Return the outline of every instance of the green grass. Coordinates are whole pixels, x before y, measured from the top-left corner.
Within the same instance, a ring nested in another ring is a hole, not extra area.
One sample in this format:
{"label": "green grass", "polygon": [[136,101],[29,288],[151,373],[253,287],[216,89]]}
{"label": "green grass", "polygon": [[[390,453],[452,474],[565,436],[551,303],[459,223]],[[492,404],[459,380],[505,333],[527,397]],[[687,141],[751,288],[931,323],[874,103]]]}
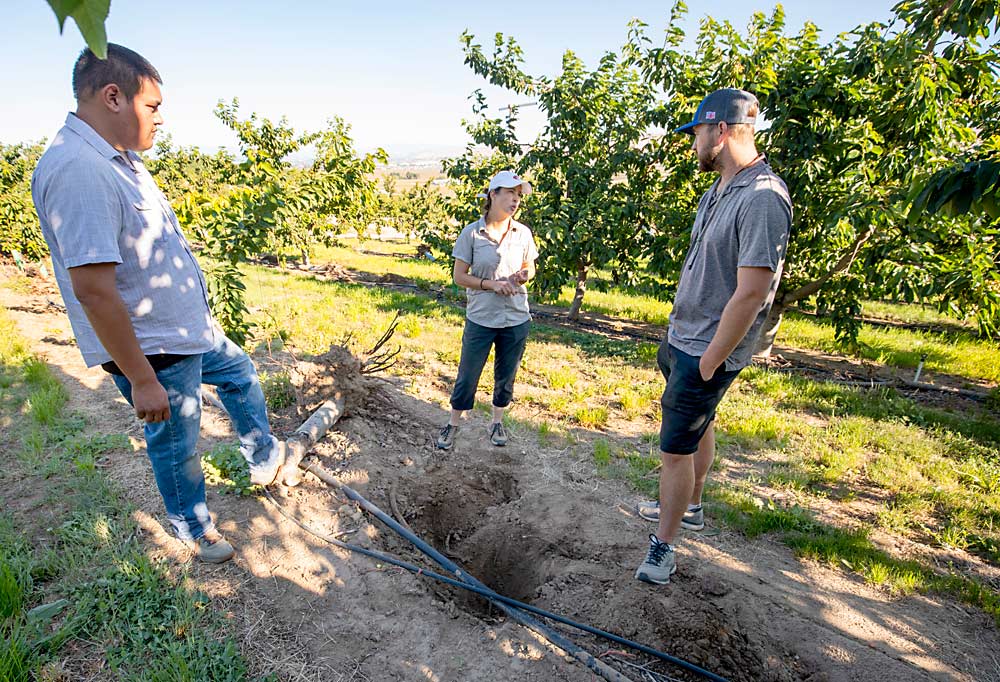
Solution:
{"label": "green grass", "polygon": [[606,439],[599,439],[594,441],[593,448],[593,456],[595,464],[599,467],[605,467],[610,465],[612,456],[611,452],[610,445]]}
{"label": "green grass", "polygon": [[[1000,379],[1000,346],[994,342],[976,338],[970,333],[939,332],[899,328],[888,328],[862,324],[859,336],[860,346],[854,357],[904,369],[916,369],[923,354],[928,355],[923,370],[998,383]],[[792,313],[782,322],[777,339],[777,344],[830,353],[844,353],[844,349],[835,342],[833,323]]]}
{"label": "green grass", "polygon": [[[621,291],[604,291],[592,289],[586,292],[583,307],[585,311],[658,325],[666,326],[672,306],[670,302],[646,295],[629,294]],[[565,287],[553,303],[567,308],[571,305],[575,291],[573,287]]]}
{"label": "green grass", "polygon": [[[411,280],[419,286],[428,287],[432,285],[451,285],[451,275],[439,263],[413,257],[416,251],[416,243],[410,244],[372,240],[361,242],[355,239],[347,239],[337,246],[317,248],[313,256],[313,263],[336,263],[348,269],[382,275],[387,274]],[[405,254],[400,256],[392,254]]]}
{"label": "green grass", "polygon": [[542,421],[537,427],[537,435],[539,442],[543,447],[551,444],[557,436],[557,431],[548,421]]}
{"label": "green grass", "polygon": [[626,419],[633,419],[645,413],[651,406],[648,400],[644,399],[642,392],[631,388],[625,388],[620,391],[619,396],[619,400]]}
{"label": "green grass", "polygon": [[945,327],[962,327],[972,330],[976,329],[970,320],[960,320],[940,312],[934,307],[928,305],[895,303],[880,301],[864,301],[862,305],[862,314],[867,317],[905,324],[935,325]]}
{"label": "green grass", "polygon": [[720,515],[727,525],[751,537],[767,533],[777,534],[799,556],[858,573],[869,583],[903,595],[915,592],[944,594],[981,608],[1000,625],[1000,594],[986,585],[958,574],[946,574],[931,566],[915,561],[893,557],[870,542],[868,528],[843,529],[816,521],[808,510],[798,506],[783,506],[758,498],[751,493],[734,487],[708,486],[707,497],[721,510]]}
{"label": "green grass", "polygon": [[[84,418],[66,412],[67,394],[46,365],[33,357],[4,310],[0,309],[0,376],[5,378],[0,412],[6,433],[24,432],[21,450],[0,476],[17,475],[26,483],[20,489],[42,491],[41,504],[29,512],[15,512],[16,504],[0,514],[0,679],[12,682],[59,678],[49,667],[60,662],[104,659],[109,677],[124,680],[198,681],[203,680],[241,681],[250,679],[245,663],[220,614],[211,608],[211,601],[192,587],[189,580],[171,578],[164,564],[150,561],[138,539],[140,532],[119,490],[103,473],[98,462],[106,453],[131,447],[124,435],[87,433]],[[14,462],[28,460],[41,466],[18,470]]]}
{"label": "green grass", "polygon": [[769,461],[775,461],[772,482],[820,495],[837,496],[858,488],[874,490],[887,501],[877,516],[882,527],[939,545],[965,548],[991,561],[999,561],[1000,530],[995,521],[1000,518],[1000,424],[986,417],[972,420],[917,404],[890,391],[869,391],[752,368],[745,372],[733,398],[722,403],[719,422],[722,442],[742,449],[770,451]]}
{"label": "green grass", "polygon": [[[862,307],[867,315],[904,324],[939,325],[948,329],[944,331],[884,327],[868,324],[861,324],[860,347],[851,357],[874,361],[903,369],[916,369],[923,354],[927,354],[926,371],[1000,383],[1000,348],[996,343],[977,338],[972,327],[967,323],[941,314],[929,306],[895,304],[867,300]],[[334,262],[351,269],[378,274],[389,274],[414,281],[419,288],[451,287],[451,276],[439,264],[408,256],[415,253],[416,245],[370,241],[345,240],[342,246],[319,248],[315,255],[314,262]],[[630,293],[610,286],[602,280],[595,280],[595,287],[588,290],[584,302],[584,310],[666,327],[672,303],[652,296]],[[826,320],[791,312],[785,316],[776,343],[797,348],[834,353],[846,352],[835,341],[832,323]],[[569,308],[573,297],[573,288],[565,287],[553,303]],[[361,250],[386,254],[406,254],[401,256],[364,254]],[[462,293],[455,289],[450,295],[461,298]]]}
{"label": "green grass", "polygon": [[548,387],[556,391],[571,387],[577,381],[578,377],[576,373],[571,368],[563,367],[547,367],[542,369],[542,373],[548,381]]}
{"label": "green grass", "polygon": [[585,427],[593,429],[603,427],[607,424],[609,415],[608,410],[603,407],[598,407],[588,408],[584,407],[576,410],[573,415],[576,422]]}
{"label": "green grass", "polygon": [[761,394],[773,399],[776,409],[807,411],[830,417],[849,415],[867,417],[877,421],[896,420],[944,433],[962,436],[972,441],[1000,445],[1000,422],[986,414],[980,415],[959,414],[919,404],[891,389],[868,390],[827,381],[818,381],[785,373],[768,371],[757,367],[748,367],[740,376],[741,381],[751,383]]}

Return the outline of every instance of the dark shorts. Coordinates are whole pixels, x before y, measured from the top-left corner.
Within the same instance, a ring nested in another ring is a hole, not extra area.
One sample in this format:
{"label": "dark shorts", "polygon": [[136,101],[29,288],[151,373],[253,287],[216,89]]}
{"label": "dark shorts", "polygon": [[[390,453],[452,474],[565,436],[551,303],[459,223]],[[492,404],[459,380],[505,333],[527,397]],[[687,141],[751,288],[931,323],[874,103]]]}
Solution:
{"label": "dark shorts", "polygon": [[670,345],[664,339],[657,353],[657,363],[666,380],[666,387],[661,398],[662,413],[660,433],[660,448],[662,452],[681,455],[692,454],[696,451],[700,440],[714,419],[718,405],[740,370],[727,371],[721,366],[707,383],[702,379],[699,368],[699,357],[690,355]]}

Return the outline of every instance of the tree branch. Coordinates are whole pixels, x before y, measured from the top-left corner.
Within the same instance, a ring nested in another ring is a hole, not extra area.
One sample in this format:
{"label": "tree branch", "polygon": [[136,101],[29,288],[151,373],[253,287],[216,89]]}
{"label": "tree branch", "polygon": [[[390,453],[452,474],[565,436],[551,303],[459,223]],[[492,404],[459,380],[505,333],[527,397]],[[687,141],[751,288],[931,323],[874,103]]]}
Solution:
{"label": "tree branch", "polygon": [[874,225],[869,225],[868,229],[857,236],[849,249],[834,266],[830,271],[817,279],[802,286],[795,290],[788,293],[781,297],[781,304],[786,307],[798,301],[806,298],[816,293],[834,276],[848,269],[856,258],[861,246],[871,238],[875,231]]}
{"label": "tree branch", "polygon": [[955,0],[949,0],[937,13],[933,21],[932,33],[925,48],[926,55],[932,55],[938,38],[941,33],[941,25],[945,17],[951,10],[955,3]]}

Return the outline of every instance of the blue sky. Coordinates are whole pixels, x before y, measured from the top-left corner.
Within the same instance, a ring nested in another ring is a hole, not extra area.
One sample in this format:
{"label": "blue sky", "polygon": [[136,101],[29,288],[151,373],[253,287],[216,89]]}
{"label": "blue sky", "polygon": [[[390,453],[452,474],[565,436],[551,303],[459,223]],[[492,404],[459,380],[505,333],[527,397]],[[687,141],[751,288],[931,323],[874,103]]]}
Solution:
{"label": "blue sky", "polygon": [[[113,0],[108,26],[109,40],[131,47],[151,60],[163,77],[165,127],[176,143],[212,149],[234,141],[212,113],[216,101],[239,96],[242,111],[276,118],[285,115],[296,128],[314,130],[335,114],[353,125],[353,135],[360,148],[385,147],[393,152],[419,147],[459,146],[467,142],[459,121],[470,114],[468,95],[483,84],[463,63],[458,36],[467,28],[487,47],[496,31],[515,36],[525,52],[526,69],[533,74],[556,74],[563,51],[571,48],[589,64],[624,42],[627,22],[637,16],[649,24],[650,34],[658,37],[669,15],[670,1],[478,3],[377,1],[344,3],[289,0],[209,0],[162,3]],[[74,105],[69,72],[83,42],[71,21],[62,36],[45,0],[5,0],[0,7],[0,106],[0,141],[7,143],[51,137]],[[885,0],[796,0],[784,4],[789,31],[796,31],[807,19],[817,23],[827,37],[873,20],[888,20],[893,2]],[[702,2],[690,0],[686,31],[692,36],[700,19],[709,14],[743,28],[754,10],[770,13],[773,5],[757,0]],[[493,106],[524,100],[490,90]],[[540,123],[527,109],[522,117],[528,133]]]}

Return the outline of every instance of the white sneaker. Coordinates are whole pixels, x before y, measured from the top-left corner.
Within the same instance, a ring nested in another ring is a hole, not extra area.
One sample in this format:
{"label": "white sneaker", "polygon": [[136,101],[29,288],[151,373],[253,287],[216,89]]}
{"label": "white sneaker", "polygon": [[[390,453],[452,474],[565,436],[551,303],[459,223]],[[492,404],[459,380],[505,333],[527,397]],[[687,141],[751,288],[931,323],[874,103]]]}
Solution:
{"label": "white sneaker", "polygon": [[272,436],[273,446],[266,461],[258,464],[250,463],[249,467],[251,484],[267,486],[274,481],[278,472],[285,460],[286,443]]}

